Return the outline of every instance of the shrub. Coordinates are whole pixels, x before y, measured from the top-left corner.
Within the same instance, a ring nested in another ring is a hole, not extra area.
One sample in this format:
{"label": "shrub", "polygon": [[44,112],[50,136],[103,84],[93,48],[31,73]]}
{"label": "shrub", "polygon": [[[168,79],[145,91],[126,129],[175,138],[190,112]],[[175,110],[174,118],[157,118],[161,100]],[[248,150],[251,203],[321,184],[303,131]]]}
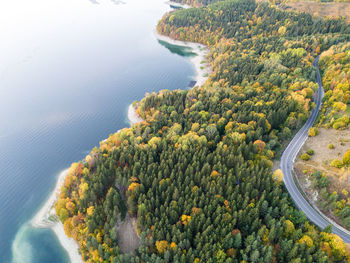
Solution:
{"label": "shrub", "polygon": [[344,154],[343,159],[343,164],[345,165],[349,165],[350,163],[350,150],[349,150]]}
{"label": "shrub", "polygon": [[336,102],[333,104],[333,108],[337,111],[345,111],[347,107],[347,105],[342,102],[338,101],[339,102]]}
{"label": "shrub", "polygon": [[342,161],[338,160],[339,159],[335,159],[329,164],[332,166],[337,168],[341,168],[343,165]]}
{"label": "shrub", "polygon": [[332,127],[334,128],[332,129],[339,129],[344,127],[347,125],[342,121],[338,121],[334,122],[334,123]]}
{"label": "shrub", "polygon": [[318,128],[314,127],[313,127],[309,129],[308,134],[310,137],[313,137],[319,134],[319,132]]}
{"label": "shrub", "polygon": [[311,158],[309,154],[305,153],[301,155],[301,159],[305,161],[311,160],[309,159]]}
{"label": "shrub", "polygon": [[322,173],[319,171],[315,171],[312,175],[312,177],[316,178],[318,181],[321,177],[322,179]]}
{"label": "shrub", "polygon": [[335,121],[341,121],[345,123],[346,125],[350,123],[350,119],[349,116],[345,115],[340,118]]}
{"label": "shrub", "polygon": [[319,171],[317,171],[312,174],[312,175],[314,182],[316,182],[317,187],[322,189],[323,188],[328,186],[329,180],[328,182],[328,177],[323,174]]}
{"label": "shrub", "polygon": [[324,176],[320,176],[322,177],[317,181],[317,185],[319,188],[323,188],[328,186],[329,180],[328,182],[328,177],[327,177],[323,175]]}
{"label": "shrub", "polygon": [[329,144],[328,148],[330,149],[334,149],[335,148],[333,144]]}
{"label": "shrub", "polygon": [[310,156],[314,154],[314,150],[313,149],[309,149],[307,152],[307,154],[311,155]]}

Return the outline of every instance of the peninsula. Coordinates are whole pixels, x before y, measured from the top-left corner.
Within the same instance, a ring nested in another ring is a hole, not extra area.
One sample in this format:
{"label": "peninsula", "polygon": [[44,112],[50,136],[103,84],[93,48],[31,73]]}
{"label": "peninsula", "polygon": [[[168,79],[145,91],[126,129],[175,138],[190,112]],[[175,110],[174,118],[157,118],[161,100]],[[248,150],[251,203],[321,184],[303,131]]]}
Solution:
{"label": "peninsula", "polygon": [[[304,124],[315,121],[312,109],[320,107],[320,100],[313,100],[317,95],[319,76],[313,63],[318,55],[333,46],[350,41],[350,28],[344,19],[324,19],[304,13],[288,12],[270,3],[251,0],[189,0],[180,2],[198,7],[177,10],[166,14],[157,25],[158,38],[178,44],[191,46],[197,54],[197,83],[194,88],[174,91],[165,90],[150,94],[129,108],[131,126],[111,135],[81,161],[72,165],[62,185],[55,209],[67,236],[77,241],[83,262],[94,262],[338,262],[350,259],[346,243],[327,226],[315,226],[293,202],[283,182],[282,170],[272,171],[273,163],[283,147]],[[131,248],[125,249],[124,234],[136,237]],[[118,231],[124,223],[130,233]],[[342,86],[343,92],[348,94],[349,86]],[[204,55],[210,72],[202,62]],[[283,166],[283,171],[291,172]],[[338,109],[345,111],[347,106]]]}

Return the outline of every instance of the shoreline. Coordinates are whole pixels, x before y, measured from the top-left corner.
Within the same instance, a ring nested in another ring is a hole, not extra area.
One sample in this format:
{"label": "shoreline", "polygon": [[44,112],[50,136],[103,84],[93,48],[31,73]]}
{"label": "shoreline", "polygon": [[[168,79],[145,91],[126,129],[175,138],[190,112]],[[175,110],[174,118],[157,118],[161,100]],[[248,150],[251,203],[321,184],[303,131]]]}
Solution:
{"label": "shoreline", "polygon": [[171,1],[164,2],[170,6],[174,6],[174,7],[186,9],[191,8],[191,6],[186,4],[179,3],[172,1]]}
{"label": "shoreline", "polygon": [[[72,238],[66,236],[62,222],[58,218],[55,211],[54,204],[57,200],[57,196],[59,193],[64,182],[64,180],[68,172],[69,168],[60,172],[54,189],[47,200],[30,222],[30,225],[35,228],[50,228],[56,235],[61,245],[66,251],[69,257],[71,263],[84,263],[79,252],[79,244]],[[193,77],[196,82],[195,86],[202,86],[208,78],[208,77],[211,72],[210,66],[206,63],[201,63],[206,57],[209,51],[207,47],[198,43],[181,41],[172,39],[166,36],[161,35],[154,29],[154,34],[157,40],[161,40],[173,45],[181,46],[191,48],[194,53],[197,55],[189,59],[194,66],[196,75]],[[127,115],[130,126],[145,121],[136,113],[136,109],[131,102],[128,108]],[[172,1],[167,3],[172,4]]]}
{"label": "shoreline", "polygon": [[63,224],[59,220],[57,216],[55,211],[54,204],[57,200],[57,196],[59,193],[69,169],[64,169],[66,170],[61,171],[59,175],[54,189],[49,197],[45,203],[36,214],[32,220],[30,221],[30,225],[35,228],[49,228],[54,232],[57,237],[60,244],[66,251],[69,257],[71,263],[84,263],[79,253],[79,247],[77,243],[74,239],[67,236],[64,231]]}
{"label": "shoreline", "polygon": [[[195,86],[202,86],[209,77],[211,70],[210,65],[204,60],[206,60],[206,56],[208,55],[209,51],[208,47],[204,45],[199,43],[183,41],[179,40],[175,40],[167,36],[162,35],[158,33],[156,29],[153,30],[154,34],[157,40],[160,40],[168,43],[168,44],[185,47],[192,49],[193,52],[198,55],[189,58],[195,69],[195,74],[194,79],[196,82]],[[205,63],[202,63],[202,61],[205,61]]]}
{"label": "shoreline", "polygon": [[[57,198],[69,169],[69,167],[59,173],[55,187],[48,198],[44,204],[31,220],[29,224],[34,228],[45,228],[50,229],[54,232],[57,237],[59,242],[64,249],[67,253],[69,257],[71,263],[84,263],[79,252],[79,246],[77,242],[72,238],[70,238],[65,234],[63,224],[58,218],[55,211],[54,205],[57,200]],[[127,114],[130,125],[131,126],[144,120],[136,113],[136,110],[132,103],[131,103],[128,108]],[[108,140],[106,139],[101,142]]]}

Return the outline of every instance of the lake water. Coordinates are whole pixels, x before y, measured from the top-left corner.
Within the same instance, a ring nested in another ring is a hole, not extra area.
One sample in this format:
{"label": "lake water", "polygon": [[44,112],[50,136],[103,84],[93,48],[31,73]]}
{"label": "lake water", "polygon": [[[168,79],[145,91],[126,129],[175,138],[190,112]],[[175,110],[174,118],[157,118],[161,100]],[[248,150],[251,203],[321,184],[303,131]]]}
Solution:
{"label": "lake water", "polygon": [[124,0],[125,4],[111,0],[0,0],[0,144],[0,262],[35,263],[68,262],[68,256],[59,244],[56,237],[50,229],[36,229],[31,227],[29,223],[54,188],[58,174],[73,162],[81,159],[95,146],[110,134],[128,125],[127,118],[127,107],[131,102],[142,98],[145,93],[165,89],[185,88],[195,72],[184,50],[160,44],[156,39],[153,33],[157,22],[170,7],[161,0]]}

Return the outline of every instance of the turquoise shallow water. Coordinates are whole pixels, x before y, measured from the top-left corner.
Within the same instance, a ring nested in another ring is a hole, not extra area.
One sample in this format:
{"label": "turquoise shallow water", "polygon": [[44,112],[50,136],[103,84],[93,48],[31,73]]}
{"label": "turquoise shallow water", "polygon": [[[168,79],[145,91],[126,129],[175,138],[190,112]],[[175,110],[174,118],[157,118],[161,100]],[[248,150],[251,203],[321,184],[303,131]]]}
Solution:
{"label": "turquoise shallow water", "polygon": [[59,244],[57,238],[50,229],[34,229],[29,223],[53,190],[59,173],[73,162],[81,159],[95,146],[110,134],[128,125],[126,114],[128,105],[134,100],[142,98],[145,93],[165,89],[186,88],[195,71],[186,56],[192,55],[189,50],[159,43],[153,34],[156,23],[169,8],[162,0],[125,0],[125,4],[115,4],[119,1],[101,0],[13,0],[0,2],[0,33],[2,37],[0,44],[0,191],[0,262],[8,263],[13,262],[24,263],[68,262],[68,256]]}

